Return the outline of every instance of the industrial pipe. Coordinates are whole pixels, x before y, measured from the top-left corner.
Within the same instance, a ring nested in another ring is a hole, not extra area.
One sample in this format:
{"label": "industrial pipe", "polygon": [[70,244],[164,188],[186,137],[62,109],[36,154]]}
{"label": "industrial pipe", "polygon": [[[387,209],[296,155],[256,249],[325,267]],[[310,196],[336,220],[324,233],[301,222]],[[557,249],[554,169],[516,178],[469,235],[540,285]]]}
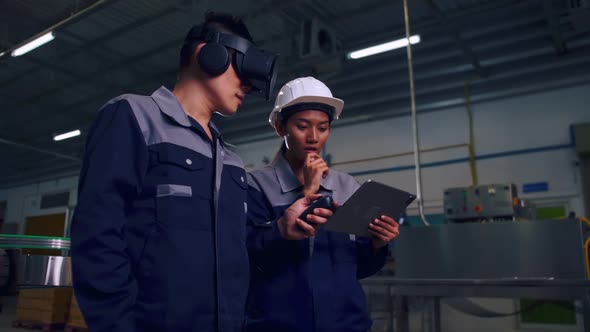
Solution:
{"label": "industrial pipe", "polygon": [[408,66],[410,89],[411,105],[413,140],[414,155],[416,182],[416,199],[418,206],[421,219],[425,226],[430,226],[424,214],[424,207],[422,191],[419,144],[418,131],[416,108],[414,78],[412,56],[412,47],[410,41],[410,30],[408,8],[408,4],[407,0],[403,0],[404,10],[404,16],[406,37],[408,41],[407,49]]}

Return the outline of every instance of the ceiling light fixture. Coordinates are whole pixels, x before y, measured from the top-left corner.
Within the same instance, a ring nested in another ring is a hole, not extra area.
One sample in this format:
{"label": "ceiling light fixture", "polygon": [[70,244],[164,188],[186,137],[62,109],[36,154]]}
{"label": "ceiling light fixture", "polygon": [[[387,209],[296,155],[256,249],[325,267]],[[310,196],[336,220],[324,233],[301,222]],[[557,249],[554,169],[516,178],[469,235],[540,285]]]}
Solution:
{"label": "ceiling light fixture", "polygon": [[[408,45],[408,39],[405,38],[400,39],[373,46],[350,52],[346,55],[348,59],[358,59],[369,56],[405,47]],[[421,40],[419,35],[414,35],[409,38],[410,44],[418,44]]]}
{"label": "ceiling light fixture", "polygon": [[75,130],[73,131],[61,134],[54,136],[54,141],[58,141],[63,140],[74,137],[78,136],[82,133],[81,132],[80,130]]}
{"label": "ceiling light fixture", "polygon": [[51,31],[19,47],[11,52],[11,55],[14,57],[20,56],[29,52],[53,40],[55,37],[54,33]]}

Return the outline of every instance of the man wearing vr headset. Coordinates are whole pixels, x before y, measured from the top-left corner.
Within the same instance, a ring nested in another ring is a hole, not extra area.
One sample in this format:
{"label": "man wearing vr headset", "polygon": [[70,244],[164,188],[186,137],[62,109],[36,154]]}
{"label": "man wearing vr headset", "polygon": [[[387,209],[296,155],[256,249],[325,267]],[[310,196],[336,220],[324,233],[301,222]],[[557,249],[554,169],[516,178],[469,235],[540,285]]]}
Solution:
{"label": "man wearing vr headset", "polygon": [[319,227],[328,221],[333,212],[329,209],[317,208],[306,216],[308,223],[299,218],[312,200],[330,194],[337,202],[344,203],[359,186],[352,176],[329,168],[321,156],[321,152],[330,135],[332,121],[338,119],[344,105],[342,99],[334,98],[327,85],[312,77],[302,77],[289,82],[282,87],[277,96],[275,106],[269,117],[269,123],[284,141],[272,164],[249,174],[248,221],[248,247],[251,265],[251,277],[247,308],[246,332],[368,332],[371,324],[364,293],[358,280],[372,275],[382,268],[387,252],[387,244],[399,235],[399,225],[391,218],[383,215],[369,225],[370,238],[357,238],[353,235],[327,231]]}
{"label": "man wearing vr headset", "polygon": [[90,331],[97,332],[202,331],[237,332],[241,329],[248,286],[248,261],[245,243],[247,180],[241,159],[229,149],[211,120],[214,111],[226,116],[234,115],[248,92],[268,97],[276,77],[275,55],[256,48],[244,22],[229,15],[208,13],[204,23],[190,30],[182,47],[178,80],[173,90],[161,87],[150,96],[122,95],[108,102],[101,110],[89,133],[79,185],[79,197],[71,228],[72,247],[71,252],[75,292]]}

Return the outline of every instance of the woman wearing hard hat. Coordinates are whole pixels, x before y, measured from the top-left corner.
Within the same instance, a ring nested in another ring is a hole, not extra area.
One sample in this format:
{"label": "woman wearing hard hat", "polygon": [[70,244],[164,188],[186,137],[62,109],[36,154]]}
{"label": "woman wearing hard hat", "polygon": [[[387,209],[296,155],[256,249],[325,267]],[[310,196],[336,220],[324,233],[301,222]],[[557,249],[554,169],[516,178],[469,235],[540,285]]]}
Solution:
{"label": "woman wearing hard hat", "polygon": [[327,231],[319,227],[328,221],[333,212],[329,209],[316,209],[307,217],[309,224],[298,218],[314,199],[329,194],[338,202],[344,203],[359,186],[352,176],[329,168],[320,154],[330,134],[331,121],[340,117],[344,102],[334,97],[326,85],[313,77],[302,77],[289,82],[281,88],[269,118],[270,124],[284,140],[273,162],[268,167],[249,173],[248,224],[248,247],[251,265],[251,277],[245,326],[247,332],[335,331],[368,332],[371,324],[364,293],[358,280],[373,275],[383,266],[387,252],[387,244],[400,234],[398,225],[391,217],[383,216],[370,225],[371,238],[356,238],[352,235]]}

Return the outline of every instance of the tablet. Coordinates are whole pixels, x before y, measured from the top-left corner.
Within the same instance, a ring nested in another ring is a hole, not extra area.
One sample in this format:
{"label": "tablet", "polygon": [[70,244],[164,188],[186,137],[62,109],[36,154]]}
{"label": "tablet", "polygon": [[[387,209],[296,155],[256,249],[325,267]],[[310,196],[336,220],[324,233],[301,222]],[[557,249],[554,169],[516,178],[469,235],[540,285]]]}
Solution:
{"label": "tablet", "polygon": [[343,205],[338,208],[334,214],[324,226],[326,230],[346,233],[366,237],[370,236],[368,225],[375,219],[379,218],[382,215],[387,215],[397,220],[399,216],[416,197],[415,195],[378,182],[369,180],[361,185]]}

